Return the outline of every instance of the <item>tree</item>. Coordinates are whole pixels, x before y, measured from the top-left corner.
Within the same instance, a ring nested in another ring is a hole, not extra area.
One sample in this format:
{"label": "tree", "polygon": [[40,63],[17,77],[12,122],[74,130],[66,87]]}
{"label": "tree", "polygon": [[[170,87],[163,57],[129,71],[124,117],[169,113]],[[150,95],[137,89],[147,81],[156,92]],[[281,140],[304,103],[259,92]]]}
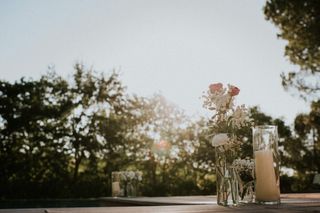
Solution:
{"label": "tree", "polygon": [[69,158],[65,154],[64,144],[63,140],[58,140],[59,136],[66,134],[65,130],[61,128],[65,115],[71,111],[73,105],[68,96],[67,90],[67,83],[61,78],[52,75],[50,76],[44,76],[38,81],[27,81],[23,79],[13,84],[4,81],[0,82],[0,119],[1,123],[0,132],[0,159],[1,163],[0,168],[0,182],[2,195],[11,196],[32,196],[32,194],[41,194],[41,187],[47,187],[49,194],[60,193],[54,190],[54,188],[63,188],[63,179],[67,178],[68,174],[67,170]]}
{"label": "tree", "polygon": [[297,145],[302,148],[299,151],[304,153],[300,153],[301,157],[302,157],[301,161],[296,164],[291,166],[296,169],[301,173],[315,173],[320,172],[320,138],[319,140],[320,132],[320,101],[315,101],[317,102],[312,102],[311,107],[311,111],[307,114],[300,114],[296,117],[295,122],[295,131],[300,139],[299,143]]}
{"label": "tree", "polygon": [[264,12],[267,19],[274,23],[280,30],[279,36],[287,41],[285,49],[285,54],[293,64],[299,67],[299,71],[292,71],[287,74],[282,73],[282,84],[286,90],[292,89],[296,89],[303,100],[312,100],[310,113],[300,114],[295,118],[295,130],[292,136],[287,138],[284,148],[284,154],[283,158],[287,166],[294,169],[299,180],[301,180],[295,190],[304,190],[310,185],[312,174],[320,171],[319,159],[317,156],[320,151],[318,138],[319,132],[319,118],[320,78],[320,2],[316,0],[298,0],[294,1],[286,0],[268,0],[264,8]]}
{"label": "tree", "polygon": [[145,193],[149,195],[165,195],[174,194],[175,192],[174,186],[178,176],[177,173],[181,172],[186,164],[188,164],[187,158],[191,153],[187,153],[185,149],[188,143],[191,152],[193,148],[192,140],[183,128],[188,124],[188,120],[182,111],[177,107],[168,101],[161,95],[156,94],[150,98],[137,97],[133,97],[130,102],[131,105],[130,110],[135,121],[138,121],[133,129],[132,138],[136,142],[136,146],[132,150],[130,154],[136,158],[136,164],[142,165],[139,167],[145,171]]}
{"label": "tree", "polygon": [[285,54],[293,64],[299,66],[300,70],[296,72],[292,71],[287,74],[282,73],[282,84],[286,89],[293,88],[298,90],[302,98],[307,99],[311,97],[315,98],[319,95],[320,87],[319,81],[320,77],[320,2],[316,0],[297,0],[293,1],[289,0],[268,0],[264,8],[264,12],[267,20],[269,20],[275,24],[280,30],[280,32],[278,36],[287,41],[285,49]]}
{"label": "tree", "polygon": [[[94,190],[91,184],[87,184],[85,189],[83,183],[88,182],[101,184],[106,177],[102,177],[100,164],[103,159],[101,151],[106,148],[99,141],[104,135],[99,127],[100,123],[106,120],[114,120],[112,115],[116,115],[124,111],[124,88],[118,78],[117,74],[113,73],[109,76],[97,75],[80,64],[75,64],[74,82],[69,82],[51,72],[37,80],[22,80],[13,84],[5,81],[0,81],[0,178],[1,196],[11,197],[51,197],[76,196],[80,194],[84,196],[92,196],[89,194],[101,195],[106,187],[97,186]],[[122,129],[116,127],[115,131],[107,133],[110,139],[111,134],[122,134]],[[114,145],[120,141],[111,141]]]}
{"label": "tree", "polygon": [[70,91],[74,108],[70,115],[66,124],[70,129],[69,148],[74,157],[73,183],[77,182],[78,174],[80,165],[83,159],[94,156],[96,152],[101,148],[96,138],[98,123],[100,117],[95,115],[100,111],[108,111],[105,115],[104,119],[108,119],[108,116],[113,113],[117,113],[122,107],[124,89],[120,82],[116,73],[114,73],[107,77],[102,75],[100,76],[95,75],[92,70],[88,70],[81,64],[75,64],[74,85],[70,86],[69,91]]}

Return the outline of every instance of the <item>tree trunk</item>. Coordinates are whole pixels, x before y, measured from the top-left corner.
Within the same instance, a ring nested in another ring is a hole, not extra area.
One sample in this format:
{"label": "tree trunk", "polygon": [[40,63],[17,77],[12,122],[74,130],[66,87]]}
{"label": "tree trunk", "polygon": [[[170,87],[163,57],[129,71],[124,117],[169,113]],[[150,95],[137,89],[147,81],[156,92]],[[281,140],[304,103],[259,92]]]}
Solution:
{"label": "tree trunk", "polygon": [[150,153],[150,164],[151,176],[152,186],[155,186],[157,184],[156,181],[156,165],[154,156]]}
{"label": "tree trunk", "polygon": [[79,167],[81,163],[83,157],[83,153],[81,151],[80,153],[76,153],[75,158],[75,165],[73,177],[73,181],[74,185],[76,183],[78,179]]}

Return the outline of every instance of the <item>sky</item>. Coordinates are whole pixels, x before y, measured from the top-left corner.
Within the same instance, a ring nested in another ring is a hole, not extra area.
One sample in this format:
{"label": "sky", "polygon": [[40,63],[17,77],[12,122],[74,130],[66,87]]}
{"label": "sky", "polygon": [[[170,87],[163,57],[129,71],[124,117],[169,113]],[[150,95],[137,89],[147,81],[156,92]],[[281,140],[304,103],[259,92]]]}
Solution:
{"label": "sky", "polygon": [[236,103],[251,106],[259,105],[262,111],[272,116],[284,118],[287,123],[292,123],[296,114],[309,111],[308,104],[284,90],[281,85],[280,73],[296,69],[284,56],[285,41],[277,38],[278,29],[264,18],[263,9],[265,1],[259,0],[142,0],[57,0],[53,1],[33,0],[0,0],[0,79],[14,82],[24,76],[36,79],[47,72],[49,65],[54,65],[57,73],[65,77],[71,77],[73,70],[73,65],[79,61],[100,72],[110,73],[113,69],[119,71],[121,80],[127,87],[127,93],[150,97],[155,93],[161,93],[171,102],[183,109],[189,115],[195,117],[200,115],[209,116],[209,112],[203,109],[201,97],[203,91],[207,90],[209,84],[216,82],[228,83],[238,86],[241,90]]}

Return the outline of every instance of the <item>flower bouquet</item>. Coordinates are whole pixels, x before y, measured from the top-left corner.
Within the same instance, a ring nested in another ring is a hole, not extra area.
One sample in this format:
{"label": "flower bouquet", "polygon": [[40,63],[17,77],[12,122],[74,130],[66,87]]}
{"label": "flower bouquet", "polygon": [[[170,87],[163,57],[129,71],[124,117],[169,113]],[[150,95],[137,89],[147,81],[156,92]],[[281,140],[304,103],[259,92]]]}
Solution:
{"label": "flower bouquet", "polygon": [[254,199],[254,163],[253,159],[247,158],[245,159],[236,159],[233,163],[233,165],[236,170],[238,176],[239,184],[239,191],[240,201],[243,203],[252,203]]}
{"label": "flower bouquet", "polygon": [[238,155],[242,142],[240,135],[241,129],[250,125],[247,109],[244,105],[236,106],[235,103],[235,97],[239,94],[240,90],[236,86],[230,85],[224,87],[222,83],[210,84],[208,91],[203,95],[204,101],[203,106],[214,113],[210,121],[209,127],[211,132],[212,144],[215,148],[215,163],[217,195],[217,203],[224,206],[231,205],[237,205],[239,201],[239,176],[237,173],[237,169],[234,165],[234,162]]}

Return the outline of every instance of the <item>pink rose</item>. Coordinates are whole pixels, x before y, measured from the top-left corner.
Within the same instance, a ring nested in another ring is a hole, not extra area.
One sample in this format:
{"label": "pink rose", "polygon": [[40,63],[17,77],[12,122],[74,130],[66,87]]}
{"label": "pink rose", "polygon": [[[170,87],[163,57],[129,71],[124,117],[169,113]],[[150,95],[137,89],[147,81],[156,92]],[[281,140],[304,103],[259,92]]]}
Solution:
{"label": "pink rose", "polygon": [[240,90],[238,87],[231,85],[229,89],[229,93],[231,96],[235,96],[239,94]]}
{"label": "pink rose", "polygon": [[223,84],[221,83],[214,83],[216,84],[211,84],[209,87],[211,93],[215,93],[216,92],[221,91],[222,87],[223,89]]}

